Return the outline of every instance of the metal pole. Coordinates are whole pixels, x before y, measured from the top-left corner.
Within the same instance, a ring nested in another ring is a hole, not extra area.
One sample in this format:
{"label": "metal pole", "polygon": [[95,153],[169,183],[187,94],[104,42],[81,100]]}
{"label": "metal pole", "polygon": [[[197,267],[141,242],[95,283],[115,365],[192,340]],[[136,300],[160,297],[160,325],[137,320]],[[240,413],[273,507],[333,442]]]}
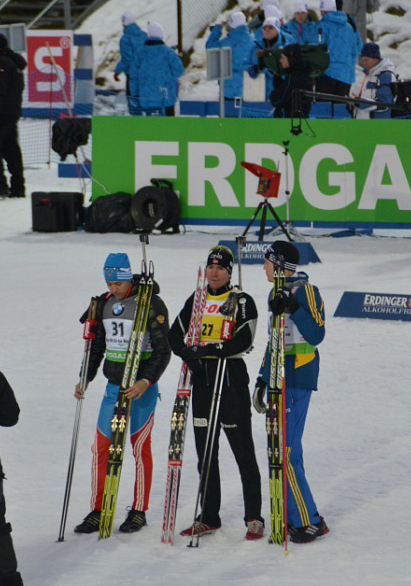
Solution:
{"label": "metal pole", "polygon": [[182,0],[177,0],[177,31],[178,42],[177,44],[178,52],[181,56],[183,53],[183,28],[182,7]]}
{"label": "metal pole", "polygon": [[71,12],[71,4],[70,0],[64,0],[64,19],[65,29],[69,31],[72,27]]}
{"label": "metal pole", "polygon": [[219,56],[220,78],[220,118],[224,118],[225,116],[225,102],[224,91],[225,93],[224,84],[224,80],[223,59],[223,51],[221,48],[219,51]]}
{"label": "metal pole", "polygon": [[236,237],[237,251],[238,272],[239,284],[239,289],[242,290],[242,274],[241,257],[242,247],[245,246],[246,242],[246,237],[244,235]]}

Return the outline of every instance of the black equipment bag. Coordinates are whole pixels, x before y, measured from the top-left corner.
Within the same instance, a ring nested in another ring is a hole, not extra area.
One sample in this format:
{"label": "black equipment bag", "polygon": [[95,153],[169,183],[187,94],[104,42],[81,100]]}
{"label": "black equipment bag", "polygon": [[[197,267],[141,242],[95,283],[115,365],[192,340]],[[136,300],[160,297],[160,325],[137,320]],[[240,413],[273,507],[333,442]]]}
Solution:
{"label": "black equipment bag", "polygon": [[85,230],[89,232],[105,233],[108,232],[121,232],[130,233],[135,231],[135,228],[130,209],[131,201],[131,194],[123,192],[118,192],[100,197],[89,206],[85,226]]}
{"label": "black equipment bag", "polygon": [[83,207],[84,197],[82,192],[32,192],[32,211],[33,231],[46,232],[74,231],[82,224],[83,218]]}
{"label": "black equipment bag", "polygon": [[66,157],[71,154],[76,155],[77,147],[86,145],[91,131],[91,119],[87,118],[62,118],[64,119],[59,119],[53,124],[52,131],[52,148],[56,153],[60,155],[60,160],[65,161]]}
{"label": "black equipment bag", "polygon": [[152,186],[146,186],[138,190],[133,197],[131,203],[131,214],[136,228],[145,232],[150,232],[154,229],[159,229],[162,233],[171,228],[173,233],[179,233],[180,205],[180,201],[176,193],[174,192],[172,183],[165,179],[151,179]]}

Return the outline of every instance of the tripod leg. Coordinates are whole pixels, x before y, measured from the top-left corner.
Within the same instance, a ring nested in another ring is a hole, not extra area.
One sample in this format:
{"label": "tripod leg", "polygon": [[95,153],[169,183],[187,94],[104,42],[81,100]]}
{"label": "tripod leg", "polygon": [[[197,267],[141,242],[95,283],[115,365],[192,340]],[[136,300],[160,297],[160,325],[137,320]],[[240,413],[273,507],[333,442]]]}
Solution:
{"label": "tripod leg", "polygon": [[285,235],[286,235],[287,239],[291,242],[293,241],[289,233],[281,221],[278,215],[272,206],[267,201],[267,206],[270,210],[270,211]]}
{"label": "tripod leg", "polygon": [[259,235],[258,237],[259,241],[263,241],[264,239],[265,228],[267,215],[267,206],[268,202],[264,199],[262,206],[263,209],[261,222],[260,227]]}
{"label": "tripod leg", "polygon": [[263,202],[260,202],[257,207],[247,226],[242,235],[242,236],[246,236],[247,233],[249,229],[253,223],[257,216],[260,210],[263,205]]}

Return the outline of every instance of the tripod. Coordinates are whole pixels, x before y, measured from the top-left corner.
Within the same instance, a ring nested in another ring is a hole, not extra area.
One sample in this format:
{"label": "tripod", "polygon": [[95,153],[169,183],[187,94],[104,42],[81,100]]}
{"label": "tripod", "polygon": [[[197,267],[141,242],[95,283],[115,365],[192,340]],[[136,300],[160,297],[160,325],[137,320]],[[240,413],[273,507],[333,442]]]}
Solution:
{"label": "tripod", "polygon": [[281,230],[285,235],[289,241],[292,241],[292,238],[274,209],[268,201],[265,196],[263,201],[259,203],[255,211],[242,235],[245,236],[255,220],[259,213],[262,208],[262,216],[258,238],[259,242],[264,240],[264,235],[267,217],[267,210],[269,210],[278,224],[278,228],[275,230]]}
{"label": "tripod", "polygon": [[[288,231],[294,238],[289,237],[289,240],[303,241],[305,240],[301,233],[295,228],[290,220],[289,205],[290,190],[289,189],[289,181],[288,164],[289,148],[288,150],[289,141],[283,141],[284,149],[283,153],[285,156],[285,177],[286,187],[285,191],[286,197],[286,224]],[[280,232],[280,228],[276,227],[270,234],[270,236],[274,236]],[[284,232],[284,229],[281,225],[281,227]]]}

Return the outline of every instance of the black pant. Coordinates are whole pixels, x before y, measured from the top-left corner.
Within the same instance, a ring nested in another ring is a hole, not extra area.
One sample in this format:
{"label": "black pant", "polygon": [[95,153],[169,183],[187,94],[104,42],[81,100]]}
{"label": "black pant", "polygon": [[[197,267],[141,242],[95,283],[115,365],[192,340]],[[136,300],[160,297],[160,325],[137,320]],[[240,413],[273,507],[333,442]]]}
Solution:
{"label": "black pant", "polygon": [[12,194],[24,194],[25,190],[25,183],[24,179],[22,155],[18,141],[18,130],[17,128],[18,120],[13,118],[0,117],[0,189],[7,189],[7,183],[4,172],[2,159],[6,161],[9,172],[11,176],[10,187]]}
{"label": "black pant", "polygon": [[5,519],[6,505],[3,490],[3,482],[1,468],[0,466],[0,582],[1,586],[24,586],[19,572],[17,572],[17,562],[12,540],[11,535],[11,525]]}
{"label": "black pant", "polygon": [[[215,527],[221,527],[219,512],[221,503],[221,494],[220,477],[218,456],[220,429],[223,428],[239,468],[243,490],[244,507],[245,511],[244,520],[253,519],[261,520],[261,479],[255,455],[251,424],[251,405],[248,386],[234,388],[226,385],[223,386],[215,439],[211,461],[208,485],[202,511],[202,522]],[[194,429],[198,461],[198,469],[200,473],[204,457],[210,408],[213,386],[194,384],[193,389],[193,407]],[[200,492],[203,496],[203,486]]]}

